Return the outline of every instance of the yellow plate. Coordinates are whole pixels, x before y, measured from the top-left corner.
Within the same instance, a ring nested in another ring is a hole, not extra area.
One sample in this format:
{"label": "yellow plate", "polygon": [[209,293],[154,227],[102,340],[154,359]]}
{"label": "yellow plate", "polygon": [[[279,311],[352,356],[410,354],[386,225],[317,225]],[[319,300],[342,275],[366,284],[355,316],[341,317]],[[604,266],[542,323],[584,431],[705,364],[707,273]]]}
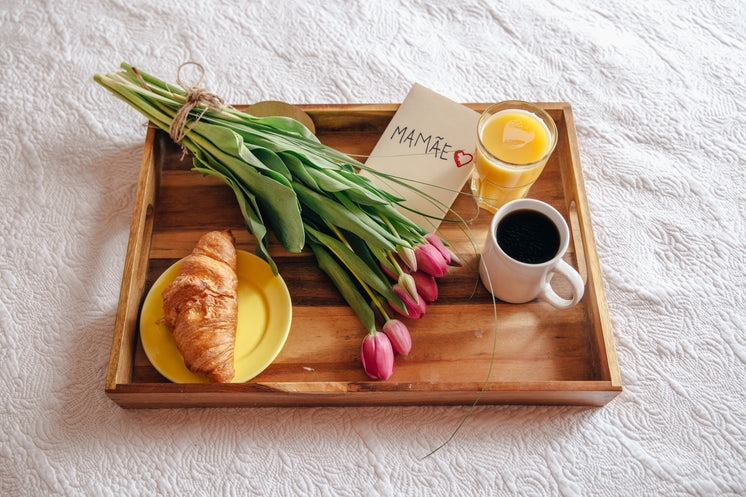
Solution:
{"label": "yellow plate", "polygon": [[[265,261],[250,253],[237,250],[238,297],[238,318],[234,357],[235,376],[232,382],[236,383],[249,381],[271,364],[283,347],[288,336],[292,317],[292,306],[290,296],[284,281],[280,276],[274,276],[270,267]],[[145,353],[156,370],[174,383],[207,383],[207,378],[193,373],[187,368],[171,334],[163,322],[163,302],[161,294],[167,285],[177,277],[183,259],[170,266],[156,281],[145,298],[140,319],[140,334]]]}

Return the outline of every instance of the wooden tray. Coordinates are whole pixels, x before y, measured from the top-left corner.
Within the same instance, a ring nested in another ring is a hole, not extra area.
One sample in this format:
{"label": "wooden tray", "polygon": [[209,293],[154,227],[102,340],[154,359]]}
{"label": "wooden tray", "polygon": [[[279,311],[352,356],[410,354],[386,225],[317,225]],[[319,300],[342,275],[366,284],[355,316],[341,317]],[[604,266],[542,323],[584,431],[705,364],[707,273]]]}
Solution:
{"label": "wooden tray", "polygon": [[[543,173],[529,195],[554,205],[568,220],[574,238],[565,260],[578,269],[587,285],[583,301],[571,310],[559,311],[540,301],[519,305],[497,303],[497,335],[494,326],[492,299],[479,282],[477,270],[478,258],[466,236],[455,225],[444,230],[447,237],[463,255],[466,265],[452,270],[439,281],[440,297],[421,320],[406,320],[412,336],[412,351],[408,357],[397,357],[394,375],[387,381],[370,381],[360,363],[360,345],[365,331],[325,275],[317,267],[311,251],[291,255],[272,239],[271,252],[291,293],[294,316],[286,346],[270,367],[246,384],[172,384],[160,376],[145,356],[138,335],[138,315],[143,299],[156,277],[176,260],[187,255],[203,232],[231,227],[241,249],[254,252],[253,240],[245,229],[232,192],[218,180],[190,171],[192,158],[183,156],[166,134],[150,128],[147,132],[106,380],[106,395],[124,407],[243,406],[335,406],[415,404],[471,404],[485,385],[480,404],[510,403],[604,405],[621,392],[622,385],[584,186],[571,107],[568,103],[540,103],[556,121],[559,134],[557,147]],[[392,104],[368,105],[302,105],[314,121],[318,137],[327,144],[349,154],[369,154],[399,106]],[[484,210],[471,225],[481,247],[491,215]],[[466,217],[475,212],[473,199],[462,195],[453,206]],[[468,104],[471,108],[482,112],[489,104]],[[496,337],[494,362],[485,387]]]}

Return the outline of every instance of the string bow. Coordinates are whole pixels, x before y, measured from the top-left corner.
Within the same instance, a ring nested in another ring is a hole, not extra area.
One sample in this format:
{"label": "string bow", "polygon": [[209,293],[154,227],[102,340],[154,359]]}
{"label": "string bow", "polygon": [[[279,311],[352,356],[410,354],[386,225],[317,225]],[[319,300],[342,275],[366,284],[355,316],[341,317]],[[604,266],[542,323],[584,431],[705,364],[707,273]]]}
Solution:
{"label": "string bow", "polygon": [[[209,92],[201,86],[204,79],[205,73],[204,67],[198,63],[189,61],[181,64],[178,69],[177,74],[177,83],[186,91],[185,103],[179,110],[174,117],[169,128],[169,133],[174,142],[179,143],[192,129],[203,116],[208,109],[217,110],[221,110],[226,107],[222,98],[214,94]],[[192,85],[185,84],[181,79],[181,69],[187,65],[194,65],[200,70],[200,76],[196,84]],[[195,118],[191,125],[187,127],[188,118],[191,111],[197,106],[203,106],[202,112]]]}

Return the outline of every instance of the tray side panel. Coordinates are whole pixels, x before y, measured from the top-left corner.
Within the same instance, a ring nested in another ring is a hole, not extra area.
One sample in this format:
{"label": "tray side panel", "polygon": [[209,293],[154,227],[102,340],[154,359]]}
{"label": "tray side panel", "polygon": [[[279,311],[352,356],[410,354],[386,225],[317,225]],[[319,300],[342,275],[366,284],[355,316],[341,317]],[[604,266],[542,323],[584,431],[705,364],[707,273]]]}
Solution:
{"label": "tray side panel", "polygon": [[138,334],[137,329],[138,315],[143,292],[152,236],[158,179],[154,153],[155,147],[155,130],[150,127],[146,135],[136,193],[134,212],[131,224],[120,293],[120,297],[115,320],[114,334],[106,376],[106,390],[112,390],[116,385],[131,382],[133,358]]}
{"label": "tray side panel", "polygon": [[[455,385],[443,385],[443,390],[428,391],[412,384],[413,391],[400,389],[376,390],[374,385],[367,383],[353,385],[330,382],[331,383],[309,385],[309,392],[286,391],[283,384],[253,385],[249,388],[236,388],[232,385],[208,391],[189,385],[158,384],[122,385],[110,396],[124,408],[222,407],[296,407],[325,406],[330,407],[400,405],[471,405],[477,400],[478,387],[460,391]],[[510,383],[495,385],[480,396],[479,403],[483,405],[504,404],[602,406],[612,400],[620,392],[606,382],[547,382],[543,383]]]}
{"label": "tray side panel", "polygon": [[583,265],[587,272],[586,291],[593,303],[588,306],[589,317],[595,330],[594,350],[599,361],[601,378],[611,381],[612,385],[622,387],[621,377],[603,281],[586,193],[575,129],[574,117],[569,103],[563,111],[565,125],[571,138],[567,155],[571,159],[563,179],[567,193],[567,202],[570,203],[571,216],[577,219],[575,241],[581,245]]}

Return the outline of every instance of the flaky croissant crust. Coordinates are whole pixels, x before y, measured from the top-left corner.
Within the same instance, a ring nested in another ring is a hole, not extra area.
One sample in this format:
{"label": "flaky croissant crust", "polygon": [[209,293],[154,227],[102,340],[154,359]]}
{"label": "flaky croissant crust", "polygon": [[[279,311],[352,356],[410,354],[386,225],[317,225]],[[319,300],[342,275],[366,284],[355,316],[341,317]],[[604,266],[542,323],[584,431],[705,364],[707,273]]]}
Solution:
{"label": "flaky croissant crust", "polygon": [[191,254],[184,259],[178,275],[164,290],[162,294],[166,325],[173,334],[177,346],[189,370],[198,374],[206,375],[211,382],[230,382],[235,374],[233,362],[237,319],[237,285],[235,240],[230,230],[209,232],[202,236]]}

